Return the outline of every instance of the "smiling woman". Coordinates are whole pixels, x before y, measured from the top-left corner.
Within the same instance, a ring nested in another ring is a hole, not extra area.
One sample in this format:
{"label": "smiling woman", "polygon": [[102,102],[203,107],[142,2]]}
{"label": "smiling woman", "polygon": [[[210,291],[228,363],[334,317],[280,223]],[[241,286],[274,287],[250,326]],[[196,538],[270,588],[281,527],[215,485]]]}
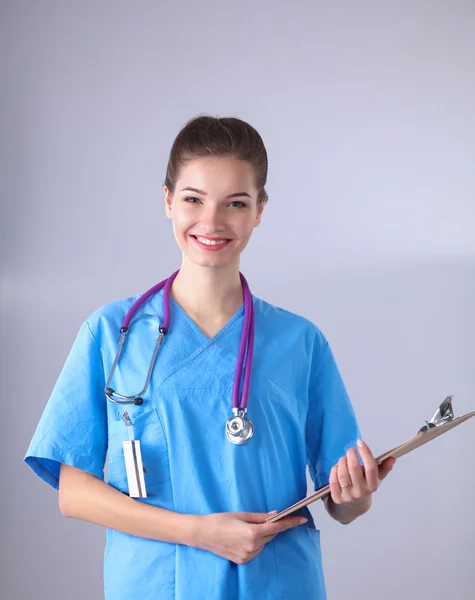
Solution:
{"label": "smiling woman", "polygon": [[[198,600],[325,599],[319,534],[309,511],[271,523],[267,521],[272,511],[288,507],[307,494],[306,466],[317,488],[330,482],[331,498],[325,501],[329,515],[346,524],[369,509],[373,493],[394,463],[390,458],[378,468],[370,450],[361,440],[357,420],[330,346],[318,327],[303,317],[277,307],[252,295],[239,267],[241,255],[262,218],[266,204],[267,154],[262,138],[252,126],[239,119],[202,117],[187,122],[172,146],[164,185],[165,209],[182,253],[181,267],[147,292],[103,305],[84,321],[42,416],[25,458],[35,473],[59,491],[60,510],[64,515],[95,523],[108,528],[104,567],[105,598],[109,600]],[[107,482],[103,480],[106,456],[109,460]]]}
{"label": "smiling woman", "polygon": [[[172,220],[176,239],[183,253],[186,262],[191,261],[202,266],[217,267],[238,268],[240,255],[246,246],[255,227],[259,225],[265,204],[264,200],[259,202],[253,165],[238,158],[225,157],[196,158],[185,163],[173,188],[164,185],[167,216]],[[189,196],[190,192],[194,192],[196,196]]]}
{"label": "smiling woman", "polygon": [[186,260],[196,262],[202,266],[214,267],[227,265],[235,271],[238,266],[240,254],[246,246],[254,228],[259,225],[264,207],[268,198],[265,189],[268,165],[267,154],[263,141],[254,128],[238,119],[228,118],[219,120],[204,116],[194,119],[183,128],[172,146],[164,187],[167,215],[173,222],[175,236]]}

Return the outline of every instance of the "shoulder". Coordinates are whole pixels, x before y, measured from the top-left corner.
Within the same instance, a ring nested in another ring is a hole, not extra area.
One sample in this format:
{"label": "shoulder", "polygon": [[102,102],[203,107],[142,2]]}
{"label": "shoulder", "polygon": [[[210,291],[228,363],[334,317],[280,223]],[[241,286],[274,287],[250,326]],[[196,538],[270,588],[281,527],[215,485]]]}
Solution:
{"label": "shoulder", "polygon": [[[94,337],[99,337],[111,330],[118,332],[127,313],[136,301],[145,293],[143,291],[132,296],[125,297],[111,301],[101,305],[86,318],[85,323]],[[149,304],[150,298],[147,302]]]}
{"label": "shoulder", "polygon": [[328,343],[323,331],[316,324],[306,317],[266,301],[260,298],[253,296],[255,309],[259,319],[259,327],[264,329],[265,332],[281,332],[287,335],[291,332],[292,336],[305,340],[312,350],[320,354],[325,350]]}

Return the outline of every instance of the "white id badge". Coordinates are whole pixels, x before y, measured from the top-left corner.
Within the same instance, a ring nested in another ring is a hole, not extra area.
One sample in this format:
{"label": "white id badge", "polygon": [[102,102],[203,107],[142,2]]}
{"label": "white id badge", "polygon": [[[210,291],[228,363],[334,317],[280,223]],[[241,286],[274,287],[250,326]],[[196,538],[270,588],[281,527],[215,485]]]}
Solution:
{"label": "white id badge", "polygon": [[141,453],[140,441],[134,439],[134,429],[128,413],[125,411],[120,415],[125,424],[128,432],[129,440],[122,441],[129,492],[129,496],[133,498],[146,498],[147,496],[144,475],[144,470]]}
{"label": "white id badge", "polygon": [[127,440],[123,442],[123,448],[129,492],[129,496],[135,498],[146,498],[147,494],[144,477],[144,471],[139,440]]}

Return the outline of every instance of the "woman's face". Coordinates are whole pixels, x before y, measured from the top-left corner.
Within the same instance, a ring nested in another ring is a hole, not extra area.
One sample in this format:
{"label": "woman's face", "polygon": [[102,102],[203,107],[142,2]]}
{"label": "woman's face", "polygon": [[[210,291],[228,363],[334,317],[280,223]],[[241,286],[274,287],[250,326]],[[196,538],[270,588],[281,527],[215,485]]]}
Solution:
{"label": "woman's face", "polygon": [[256,187],[254,168],[248,163],[235,158],[209,157],[190,160],[181,168],[173,196],[165,185],[166,215],[172,220],[175,238],[185,257],[198,266],[220,268],[233,265],[238,267],[240,254],[246,246],[254,228],[259,225],[264,206],[264,202],[258,207],[257,200],[258,191]]}

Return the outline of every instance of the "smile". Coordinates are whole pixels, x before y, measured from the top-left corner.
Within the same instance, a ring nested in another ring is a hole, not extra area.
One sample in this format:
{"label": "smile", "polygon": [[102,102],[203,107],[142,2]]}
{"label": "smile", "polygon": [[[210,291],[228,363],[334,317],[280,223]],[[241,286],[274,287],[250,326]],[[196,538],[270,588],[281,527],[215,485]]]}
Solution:
{"label": "smile", "polygon": [[221,238],[212,239],[199,236],[191,236],[200,247],[209,250],[219,250],[225,247],[230,244],[232,240]]}

